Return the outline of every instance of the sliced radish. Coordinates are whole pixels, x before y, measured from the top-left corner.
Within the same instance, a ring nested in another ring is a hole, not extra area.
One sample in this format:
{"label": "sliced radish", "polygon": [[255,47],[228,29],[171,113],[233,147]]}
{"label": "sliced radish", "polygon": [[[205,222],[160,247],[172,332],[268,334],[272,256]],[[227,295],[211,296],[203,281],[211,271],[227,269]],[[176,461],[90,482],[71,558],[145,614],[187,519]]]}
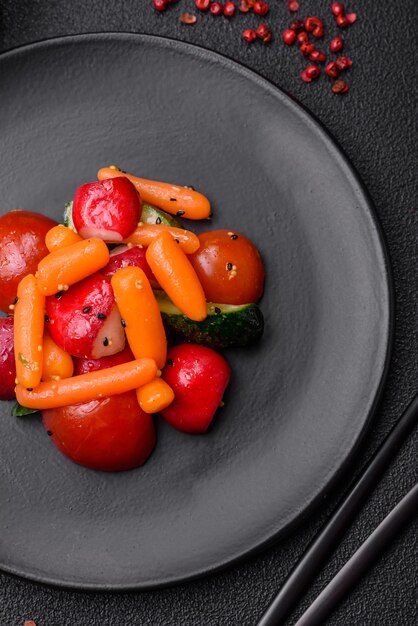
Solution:
{"label": "sliced radish", "polygon": [[126,177],[117,177],[112,179],[84,184],[77,188],[74,198],[72,213],[72,218],[76,229],[82,238],[97,237],[107,241],[121,241],[130,235],[135,229],[140,218],[142,206],[141,200],[133,184]]}
{"label": "sliced radish", "polygon": [[119,269],[130,266],[140,267],[144,272],[154,288],[159,288],[158,283],[146,259],[146,249],[139,246],[133,246],[121,245],[112,250],[110,254],[110,259],[108,263],[101,271],[109,280]]}
{"label": "sliced radish", "polygon": [[80,375],[98,370],[105,369],[134,360],[134,355],[127,344],[122,351],[116,354],[98,359],[82,359],[74,358],[74,375]]}
{"label": "sliced radish", "polygon": [[113,291],[109,280],[99,272],[74,285],[68,290],[46,298],[47,324],[48,330],[56,343],[72,355],[81,358],[99,358],[112,355],[124,349],[125,341],[125,334],[120,315],[116,307]]}

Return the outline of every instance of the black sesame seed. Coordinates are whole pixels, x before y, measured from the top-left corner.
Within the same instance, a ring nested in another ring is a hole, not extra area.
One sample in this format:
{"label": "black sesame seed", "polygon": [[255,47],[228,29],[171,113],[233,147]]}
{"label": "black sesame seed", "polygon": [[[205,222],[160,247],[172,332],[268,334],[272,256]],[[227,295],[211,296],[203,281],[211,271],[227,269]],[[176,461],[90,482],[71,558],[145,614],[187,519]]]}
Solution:
{"label": "black sesame seed", "polygon": [[62,297],[63,293],[63,291],[60,291],[55,294],[55,298],[58,300]]}
{"label": "black sesame seed", "polygon": [[13,303],[13,305],[16,305],[18,302],[18,297],[15,297]]}
{"label": "black sesame seed", "polygon": [[109,344],[109,340],[106,336],[103,341],[103,344],[106,348]]}
{"label": "black sesame seed", "polygon": [[50,319],[48,315],[46,314],[45,313],[44,319],[45,323],[49,323]]}
{"label": "black sesame seed", "polygon": [[47,434],[48,436],[52,436],[53,434],[53,432],[49,430],[48,429]]}
{"label": "black sesame seed", "polygon": [[87,306],[83,308],[82,312],[86,314],[90,312],[91,308],[91,306]]}
{"label": "black sesame seed", "polygon": [[180,241],[177,239],[175,239],[176,243],[179,244],[180,244]]}
{"label": "black sesame seed", "polygon": [[167,365],[172,366],[174,365],[174,363],[172,359],[167,359]]}
{"label": "black sesame seed", "polygon": [[177,201],[177,199],[175,198],[170,198],[170,201],[175,202],[173,201]]}
{"label": "black sesame seed", "polygon": [[124,319],[121,319],[121,324],[124,329],[126,327],[126,323]]}
{"label": "black sesame seed", "polygon": [[238,239],[238,235],[234,234],[233,234],[229,237],[233,240],[234,240]]}
{"label": "black sesame seed", "polygon": [[107,318],[107,316],[106,315],[102,313],[98,313],[97,316],[98,319],[103,320]]}
{"label": "black sesame seed", "polygon": [[184,215],[185,213],[185,211],[184,210],[180,210],[176,212],[176,216],[180,217]]}
{"label": "black sesame seed", "polygon": [[159,224],[157,225],[161,224],[162,221],[160,217],[157,217],[156,222],[156,224]]}
{"label": "black sesame seed", "polygon": [[27,388],[27,391],[31,392],[32,390],[33,392],[33,388]]}
{"label": "black sesame seed", "polygon": [[221,313],[221,309],[219,307],[215,307],[214,311],[215,311],[216,314],[220,314]]}
{"label": "black sesame seed", "polygon": [[227,270],[230,271],[233,269],[233,264],[230,262],[228,262],[226,266]]}

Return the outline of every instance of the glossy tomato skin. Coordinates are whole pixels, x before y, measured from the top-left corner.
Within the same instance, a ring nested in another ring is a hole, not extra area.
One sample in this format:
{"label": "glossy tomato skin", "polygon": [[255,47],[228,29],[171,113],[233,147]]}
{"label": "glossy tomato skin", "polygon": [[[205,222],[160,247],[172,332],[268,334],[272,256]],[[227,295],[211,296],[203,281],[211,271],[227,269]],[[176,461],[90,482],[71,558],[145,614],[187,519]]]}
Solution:
{"label": "glossy tomato skin", "polygon": [[74,364],[74,375],[79,375],[103,369],[106,369],[121,364],[129,362],[135,359],[134,355],[127,344],[122,351],[110,356],[97,359],[91,359],[73,358]]}
{"label": "glossy tomato skin", "polygon": [[134,231],[140,218],[142,206],[142,202],[133,184],[125,177],[117,177],[112,179],[87,183],[77,188],[74,198],[72,213],[74,224],[80,235],[85,238],[96,236],[105,240],[116,241],[126,238]]}
{"label": "glossy tomato skin", "polygon": [[9,317],[5,318],[0,318],[0,400],[9,400],[15,398],[15,391],[14,393],[16,373],[14,353],[14,344],[13,321],[13,317]]}
{"label": "glossy tomato skin", "polygon": [[226,230],[209,231],[199,234],[200,249],[189,257],[203,287],[207,300],[212,302],[237,305],[257,302],[262,297],[265,273],[262,259],[257,249],[250,240],[238,232]]}
{"label": "glossy tomato skin", "polygon": [[222,400],[225,389],[229,383],[231,372],[229,365],[222,355],[209,348],[194,344],[183,344],[173,347],[167,354],[167,364],[163,370],[162,377],[174,391],[175,397],[171,405],[162,411],[162,415],[169,424],[181,431],[191,433],[204,433],[208,428]]}
{"label": "glossy tomato skin", "polygon": [[135,390],[122,394],[82,404],[43,411],[43,424],[55,445],[63,454],[76,463],[92,469],[106,471],[124,471],[143,465],[150,455],[155,445],[156,437],[152,417],[139,407]]}
{"label": "glossy tomato skin", "polygon": [[0,217],[0,309],[9,313],[9,306],[15,299],[19,282],[27,274],[36,272],[39,261],[49,253],[45,243],[46,233],[57,224],[54,220],[42,215],[32,212],[20,210],[14,210]]}

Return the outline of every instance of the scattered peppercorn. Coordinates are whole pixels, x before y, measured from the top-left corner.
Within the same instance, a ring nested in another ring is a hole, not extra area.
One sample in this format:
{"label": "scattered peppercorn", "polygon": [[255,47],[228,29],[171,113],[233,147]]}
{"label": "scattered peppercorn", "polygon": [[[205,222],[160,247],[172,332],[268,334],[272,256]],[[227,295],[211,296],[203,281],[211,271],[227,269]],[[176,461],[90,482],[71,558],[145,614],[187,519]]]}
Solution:
{"label": "scattered peppercorn", "polygon": [[333,84],[331,88],[333,93],[337,94],[341,94],[346,93],[349,89],[349,87],[345,81],[341,80],[336,80]]}
{"label": "scattered peppercorn", "polygon": [[296,34],[294,30],[289,29],[289,30],[284,31],[282,35],[283,41],[288,45],[292,45],[294,42],[296,38]]}
{"label": "scattered peppercorn", "polygon": [[232,17],[234,14],[236,9],[235,4],[231,1],[227,1],[229,2],[226,2],[223,8],[223,12],[224,16],[228,17]]}
{"label": "scattered peppercorn", "polygon": [[334,15],[336,16],[344,14],[344,8],[342,4],[338,2],[333,2],[331,6],[331,9]]}
{"label": "scattered peppercorn", "polygon": [[195,4],[198,9],[203,11],[204,10],[208,10],[210,6],[211,0],[195,0]]}
{"label": "scattered peppercorn", "polygon": [[309,65],[305,70],[306,76],[307,76],[312,79],[317,79],[320,74],[320,69],[318,66],[311,64],[313,65]]}
{"label": "scattered peppercorn", "polygon": [[253,6],[247,1],[249,0],[241,0],[239,7],[239,11],[243,13],[247,13],[251,10],[251,6]]}
{"label": "scattered peppercorn", "polygon": [[315,46],[312,44],[308,42],[304,43],[300,46],[300,51],[303,56],[308,56],[315,50]]}
{"label": "scattered peppercorn", "polygon": [[266,43],[270,41],[272,37],[269,29],[267,25],[268,24],[263,23],[257,28],[255,32],[257,37],[261,39]]}
{"label": "scattered peppercorn", "polygon": [[347,69],[352,66],[352,60],[347,57],[338,57],[335,62],[338,69],[342,71]]}
{"label": "scattered peppercorn", "polygon": [[345,14],[345,18],[346,18],[349,24],[352,24],[357,21],[357,14],[355,13],[351,13],[349,14]]}
{"label": "scattered peppercorn", "polygon": [[300,6],[299,2],[296,0],[288,0],[288,10],[291,12],[296,12],[299,10]]}
{"label": "scattered peppercorn", "polygon": [[322,20],[316,16],[310,16],[305,19],[304,26],[305,30],[312,33],[316,28],[324,26],[323,25]]}
{"label": "scattered peppercorn", "polygon": [[326,66],[325,70],[326,74],[332,78],[336,78],[340,75],[340,71],[337,66],[335,61],[332,61]]}
{"label": "scattered peppercorn", "polygon": [[256,38],[257,37],[255,31],[251,29],[247,29],[242,33],[242,37],[249,43],[252,43]]}
{"label": "scattered peppercorn", "polygon": [[337,25],[341,28],[345,28],[349,23],[346,16],[342,14],[336,17],[336,21]]}
{"label": "scattered peppercorn", "polygon": [[314,50],[309,56],[309,59],[313,61],[319,62],[323,62],[326,60],[326,56],[323,52],[318,50]]}
{"label": "scattered peppercorn", "polygon": [[262,1],[256,1],[254,4],[253,9],[254,13],[259,14],[257,15],[263,16],[267,14],[269,10],[268,4],[266,2]]}
{"label": "scattered peppercorn", "polygon": [[331,52],[336,53],[342,50],[344,46],[344,41],[342,37],[338,36],[332,39],[329,45],[329,48]]}
{"label": "scattered peppercorn", "polygon": [[180,16],[180,22],[186,25],[191,25],[197,22],[197,17],[194,15],[189,13],[182,13]]}
{"label": "scattered peppercorn", "polygon": [[221,3],[219,2],[213,2],[211,6],[210,7],[210,11],[212,14],[213,15],[220,15],[223,11],[223,7]]}
{"label": "scattered peppercorn", "polygon": [[290,29],[293,30],[298,33],[299,32],[303,30],[304,30],[304,21],[299,19],[294,19],[296,20],[293,20],[290,26]]}
{"label": "scattered peppercorn", "polygon": [[160,11],[165,11],[167,7],[167,0],[153,0],[153,2],[155,10]]}
{"label": "scattered peppercorn", "polygon": [[308,35],[304,30],[297,35],[297,40],[299,44],[308,43],[309,41]]}

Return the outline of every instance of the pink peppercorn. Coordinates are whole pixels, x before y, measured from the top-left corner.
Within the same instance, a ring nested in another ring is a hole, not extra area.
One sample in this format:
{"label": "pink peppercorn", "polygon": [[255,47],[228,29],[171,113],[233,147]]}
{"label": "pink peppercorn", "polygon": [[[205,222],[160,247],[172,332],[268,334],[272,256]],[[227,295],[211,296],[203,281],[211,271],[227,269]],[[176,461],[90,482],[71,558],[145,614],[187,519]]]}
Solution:
{"label": "pink peppercorn", "polygon": [[296,12],[299,10],[300,6],[298,1],[296,0],[288,0],[288,10],[291,12]]}
{"label": "pink peppercorn", "polygon": [[312,82],[312,78],[311,78],[307,75],[306,70],[303,70],[300,75],[302,80],[305,82],[310,83]]}
{"label": "pink peppercorn", "polygon": [[344,46],[344,41],[342,37],[338,36],[332,39],[329,46],[331,52],[336,53],[342,50]]}
{"label": "pink peppercorn", "polygon": [[336,22],[339,27],[344,28],[345,28],[349,23],[345,15],[338,15],[336,18]]}
{"label": "pink peppercorn", "polygon": [[331,88],[333,93],[337,94],[341,94],[346,93],[349,89],[349,87],[345,81],[341,80],[336,80],[333,84]]}
{"label": "pink peppercorn", "polygon": [[263,16],[267,14],[269,10],[269,7],[267,3],[263,1],[256,1],[254,4],[253,9],[254,13],[259,14],[257,15]]}
{"label": "pink peppercorn", "polygon": [[307,67],[305,71],[307,76],[312,79],[317,79],[320,74],[320,68],[317,66],[312,64]]}
{"label": "pink peppercorn", "polygon": [[319,62],[323,62],[326,60],[326,56],[323,52],[318,50],[314,50],[309,56],[309,59],[313,61]]}
{"label": "pink peppercorn", "polygon": [[345,16],[349,24],[353,24],[357,19],[357,14],[355,13],[351,13],[349,14],[345,14]]}
{"label": "pink peppercorn", "polygon": [[345,10],[344,11],[344,7],[341,3],[337,2],[333,2],[331,9],[333,13],[335,16],[342,15],[344,14]]}
{"label": "pink peppercorn", "polygon": [[234,15],[236,8],[233,2],[231,0],[230,2],[226,2],[223,8],[223,13],[226,17],[230,17]]}
{"label": "pink peppercorn", "polygon": [[284,31],[282,35],[283,41],[288,45],[292,45],[294,42],[296,38],[296,34],[294,30],[289,30],[291,29]]}
{"label": "pink peppercorn", "polygon": [[300,51],[303,56],[308,56],[315,50],[315,46],[314,45],[307,42],[305,43],[303,43],[300,47]]}
{"label": "pink peppercorn", "polygon": [[325,71],[328,76],[332,78],[336,78],[340,75],[340,71],[337,66],[335,61],[331,62],[326,66]]}
{"label": "pink peppercorn", "polygon": [[167,7],[167,0],[153,0],[154,8],[155,10],[160,11],[165,11]]}
{"label": "pink peppercorn", "polygon": [[195,0],[195,4],[197,8],[198,9],[203,11],[204,10],[208,10],[210,6],[211,0]]}
{"label": "pink peppercorn", "polygon": [[213,2],[210,8],[210,12],[214,15],[220,15],[223,11],[223,7],[221,3],[217,2]]}
{"label": "pink peppercorn", "polygon": [[251,29],[247,29],[242,33],[242,37],[249,43],[251,43],[256,39],[256,35],[255,31]]}
{"label": "pink peppercorn", "polygon": [[335,61],[335,63],[338,69],[342,71],[347,69],[353,65],[352,60],[346,57],[338,57]]}
{"label": "pink peppercorn", "polygon": [[297,35],[297,40],[299,44],[307,43],[309,40],[308,35],[304,30]]}

